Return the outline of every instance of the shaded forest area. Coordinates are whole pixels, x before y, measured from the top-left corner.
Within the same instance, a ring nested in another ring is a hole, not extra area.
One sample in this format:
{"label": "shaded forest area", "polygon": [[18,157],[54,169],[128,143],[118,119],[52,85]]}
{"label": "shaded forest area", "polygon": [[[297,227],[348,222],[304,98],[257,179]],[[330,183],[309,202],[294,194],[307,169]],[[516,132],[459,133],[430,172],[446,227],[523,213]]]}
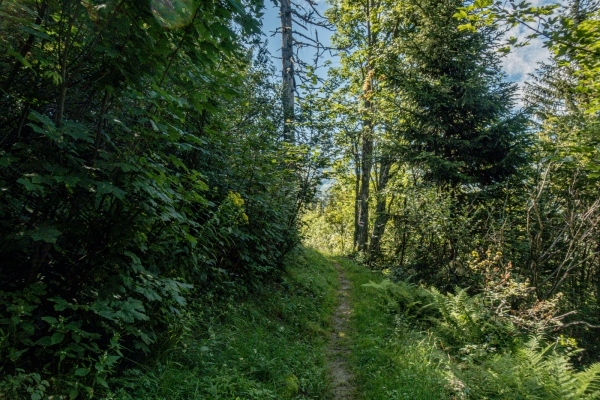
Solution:
{"label": "shaded forest area", "polygon": [[318,165],[311,159],[308,145],[284,146],[280,140],[283,124],[278,94],[260,50],[250,44],[258,34],[261,3],[173,2],[86,2],[68,1],[2,2],[0,74],[1,78],[0,233],[0,298],[2,313],[0,325],[1,392],[5,396],[42,398],[45,394],[98,395],[107,388],[106,378],[144,362],[158,348],[177,340],[188,305],[200,298],[228,298],[235,292],[250,291],[265,280],[276,279],[286,253],[298,243],[297,213],[314,188],[313,171]]}
{"label": "shaded forest area", "polygon": [[[291,306],[279,311],[297,338],[311,330],[318,339],[331,302],[312,278],[290,279],[285,270],[300,243],[350,256],[372,270],[382,271],[390,281],[371,285],[395,304],[392,314],[407,316],[399,324],[425,330],[431,317],[444,321],[447,355],[482,370],[470,393],[459,383],[455,391],[469,398],[499,398],[502,385],[486,388],[489,362],[538,353],[542,366],[533,386],[552,387],[575,368],[584,371],[575,396],[592,398],[598,394],[600,303],[600,212],[598,147],[600,98],[600,15],[598,2],[575,0],[567,4],[538,7],[510,2],[512,8],[486,1],[387,0],[333,1],[322,16],[314,3],[281,2],[282,71],[276,71],[261,41],[263,1],[125,0],[0,0],[0,398],[151,398],[142,386],[170,352],[183,352],[191,331],[244,298],[277,289]],[[516,84],[508,83],[501,67],[502,56],[534,37],[544,41],[553,55],[527,83],[520,108]],[[331,51],[338,55],[341,66],[329,68],[326,81],[316,74],[315,66],[298,58],[298,49],[310,42],[321,56],[325,48],[316,40],[292,29],[293,18],[333,31]],[[326,374],[319,368],[312,378],[286,378],[290,398],[318,398]],[[530,27],[531,38],[511,38],[504,33],[518,24]],[[311,271],[306,260],[297,264]]]}

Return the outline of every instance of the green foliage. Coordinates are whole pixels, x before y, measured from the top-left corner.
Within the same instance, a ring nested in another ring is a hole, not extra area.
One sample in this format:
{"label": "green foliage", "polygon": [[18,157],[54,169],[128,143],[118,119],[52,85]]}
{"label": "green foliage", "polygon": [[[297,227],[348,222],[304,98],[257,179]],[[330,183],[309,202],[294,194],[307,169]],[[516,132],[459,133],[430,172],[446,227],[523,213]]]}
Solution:
{"label": "green foliage", "polygon": [[401,310],[408,316],[416,318],[423,318],[429,315],[432,308],[432,303],[437,299],[435,295],[426,290],[402,281],[393,282],[387,278],[378,283],[371,282],[362,286],[376,289],[378,294],[382,296],[386,303],[386,307],[390,312],[394,311]]}
{"label": "green foliage", "polygon": [[251,290],[282,268],[283,257],[298,243],[297,215],[302,203],[312,195],[317,178],[303,179],[302,171],[315,162],[304,147],[282,147],[278,90],[270,81],[271,74],[261,49],[248,45],[258,30],[261,1],[191,2],[175,11],[154,1],[152,10],[145,2],[110,1],[102,4],[65,0],[0,2],[0,115],[0,272],[4,278],[0,286],[0,397],[15,398],[47,396],[101,396],[111,375],[152,359],[174,320],[186,314],[191,293],[219,296],[239,286],[239,290]]}
{"label": "green foliage", "polygon": [[[426,350],[432,358],[436,351],[444,351],[448,356],[445,366],[447,385],[461,398],[549,398],[553,399],[572,398],[598,398],[600,386],[600,365],[594,364],[581,371],[575,370],[569,359],[577,353],[570,341],[563,338],[554,343],[546,344],[542,336],[528,336],[535,329],[519,325],[520,315],[527,314],[530,324],[536,320],[528,314],[538,313],[545,315],[553,313],[536,303],[527,311],[520,309],[516,312],[503,314],[501,307],[524,295],[517,282],[498,285],[498,281],[490,278],[486,284],[487,290],[480,295],[470,296],[465,289],[457,289],[455,294],[442,294],[434,289],[427,290],[402,282],[394,283],[386,279],[379,283],[372,282],[363,286],[380,293],[380,306],[386,306],[387,311],[396,314],[397,337],[392,339],[392,347],[399,346],[418,329],[426,328],[431,332],[433,345]],[[537,333],[551,331],[552,324],[545,324],[545,330],[536,324]],[[423,314],[422,301],[415,303],[416,298],[424,299],[428,314]],[[506,277],[506,271],[501,271],[498,276]],[[501,305],[494,301],[501,300]]]}
{"label": "green foliage", "polygon": [[379,57],[380,73],[385,75],[389,85],[396,91],[404,113],[396,128],[402,132],[397,152],[405,154],[405,159],[425,170],[428,181],[455,186],[466,183],[485,185],[499,182],[516,173],[518,166],[526,162],[527,137],[525,133],[527,121],[525,114],[512,111],[516,86],[504,81],[505,76],[499,68],[500,60],[493,45],[498,32],[492,27],[475,32],[458,30],[459,21],[452,16],[462,2],[452,2],[420,1],[419,4],[399,2],[395,7],[388,25],[395,26],[395,39]]}
{"label": "green foliage", "polygon": [[[310,251],[302,272],[283,273],[285,256],[298,244],[300,222],[313,224],[304,231],[308,243],[340,254],[360,248],[357,259],[386,272],[387,280],[361,286],[357,294],[377,292],[382,297],[358,298],[356,360],[359,380],[371,398],[444,398],[450,395],[506,397],[509,389],[525,397],[560,398],[593,396],[597,390],[598,364],[579,372],[570,364],[597,357],[600,342],[591,329],[600,322],[598,159],[598,10],[593,3],[574,1],[553,16],[556,5],[533,7],[523,1],[508,9],[496,2],[379,1],[336,2],[327,13],[338,29],[332,41],[341,48],[341,67],[332,71],[330,82],[318,91],[302,85],[306,98],[296,112],[298,145],[285,144],[279,88],[274,85],[265,50],[255,46],[263,0],[154,1],[0,0],[0,291],[0,397],[10,399],[129,397],[250,397],[254,398],[317,397],[327,392],[322,357],[305,349],[321,348],[334,271]],[[526,115],[512,110],[515,86],[503,81],[498,55],[522,44],[514,37],[502,48],[496,39],[502,28],[540,21],[535,37],[545,37],[554,57],[527,91],[539,140],[530,147]],[[300,217],[330,165],[337,178],[321,201]],[[381,388],[386,381],[399,383],[407,393]],[[355,278],[366,284],[365,274],[354,269]],[[417,375],[427,384],[409,387]],[[580,343],[588,352],[571,352]],[[269,290],[285,293],[276,299]]]}
{"label": "green foliage", "polygon": [[600,365],[596,364],[592,365],[583,371],[575,371],[569,361],[568,357],[556,352],[553,345],[543,346],[538,338],[534,337],[510,354],[497,355],[485,360],[480,364],[474,363],[463,369],[458,368],[454,370],[455,376],[467,385],[461,390],[469,397],[502,399],[525,398],[562,399],[568,398],[585,399],[596,399],[600,394]]}
{"label": "green foliage", "polygon": [[325,348],[328,342],[329,319],[335,303],[336,270],[321,254],[309,249],[297,249],[286,258],[285,271],[277,281],[266,284],[251,294],[234,289],[227,298],[197,298],[171,329],[171,345],[162,347],[158,362],[143,365],[127,371],[124,377],[113,377],[109,382],[111,388],[116,388],[108,398],[121,399],[195,399],[200,398],[223,399],[241,398],[252,399],[290,399],[327,398],[329,391]]}
{"label": "green foliage", "polygon": [[351,203],[347,201],[348,197],[353,195],[348,186],[337,183],[330,187],[320,200],[319,204],[313,204],[306,209],[303,215],[303,242],[308,245],[326,252],[340,254],[345,254],[351,251],[353,246],[352,239],[353,228],[351,221],[353,217],[354,209]]}

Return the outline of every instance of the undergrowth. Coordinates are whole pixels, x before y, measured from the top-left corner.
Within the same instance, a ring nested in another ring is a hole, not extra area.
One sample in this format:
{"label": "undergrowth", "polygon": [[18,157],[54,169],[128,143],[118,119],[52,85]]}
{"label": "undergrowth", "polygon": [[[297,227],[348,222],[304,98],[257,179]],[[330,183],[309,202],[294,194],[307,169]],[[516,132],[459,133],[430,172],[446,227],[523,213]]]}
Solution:
{"label": "undergrowth", "polygon": [[[357,379],[358,392],[363,399],[583,399],[600,399],[600,364],[594,364],[582,370],[576,370],[570,360],[573,355],[580,351],[573,340],[562,336],[552,337],[548,334],[561,322],[551,316],[553,303],[532,303],[531,308],[508,312],[504,308],[504,302],[498,303],[499,295],[511,300],[528,292],[525,284],[519,285],[508,279],[504,286],[490,278],[495,286],[481,294],[469,295],[466,290],[457,288],[455,293],[443,294],[434,288],[430,289],[401,281],[393,282],[379,271],[372,271],[339,257],[338,262],[344,265],[354,285],[353,295],[354,311],[352,322],[353,362]],[[544,318],[533,319],[535,324],[523,325],[521,315],[544,309]]]}
{"label": "undergrowth", "polygon": [[288,256],[286,270],[277,283],[270,283],[250,294],[240,295],[233,287],[228,299],[222,298],[195,302],[187,314],[182,316],[179,326],[172,329],[178,333],[164,349],[159,361],[149,368],[145,366],[129,370],[125,376],[109,382],[113,388],[111,399],[261,399],[326,399],[330,390],[325,354],[330,318],[335,300],[336,272],[329,262],[317,252],[309,249],[299,249]]}
{"label": "undergrowth", "polygon": [[[499,295],[513,301],[527,293],[527,287],[508,280],[504,286],[496,281],[494,290],[471,296],[466,290],[457,288],[455,293],[443,294],[434,288],[430,289],[401,281],[392,282],[380,271],[372,271],[342,258],[337,258],[337,262],[344,265],[354,285],[353,295],[354,309],[352,321],[353,362],[360,399],[596,399],[600,398],[600,364],[594,364],[582,370],[575,370],[570,358],[579,351],[573,340],[560,336],[556,339],[544,334],[560,324],[560,320],[552,317],[552,303],[533,303],[531,308],[508,312],[498,305]],[[520,314],[532,313],[537,310],[544,310],[544,320],[538,318],[536,324],[524,325]]]}

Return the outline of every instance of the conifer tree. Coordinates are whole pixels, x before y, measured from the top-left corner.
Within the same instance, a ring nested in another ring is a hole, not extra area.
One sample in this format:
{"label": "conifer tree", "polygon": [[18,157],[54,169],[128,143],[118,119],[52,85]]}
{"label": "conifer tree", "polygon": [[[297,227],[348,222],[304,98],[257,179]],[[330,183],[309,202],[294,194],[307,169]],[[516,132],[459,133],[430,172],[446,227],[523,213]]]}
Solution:
{"label": "conifer tree", "polygon": [[405,111],[407,121],[399,148],[409,162],[425,169],[429,179],[436,183],[456,187],[461,184],[471,183],[484,185],[500,181],[514,173],[525,160],[524,149],[526,142],[526,118],[522,113],[513,111],[516,85],[505,81],[505,74],[501,72],[499,52],[495,43],[498,33],[494,26],[477,32],[459,29],[460,21],[454,15],[463,2],[457,0],[442,2],[431,0],[421,0],[417,2],[399,2],[395,8],[394,15],[388,22],[390,29],[396,37],[380,58],[380,69],[397,92],[397,106]]}

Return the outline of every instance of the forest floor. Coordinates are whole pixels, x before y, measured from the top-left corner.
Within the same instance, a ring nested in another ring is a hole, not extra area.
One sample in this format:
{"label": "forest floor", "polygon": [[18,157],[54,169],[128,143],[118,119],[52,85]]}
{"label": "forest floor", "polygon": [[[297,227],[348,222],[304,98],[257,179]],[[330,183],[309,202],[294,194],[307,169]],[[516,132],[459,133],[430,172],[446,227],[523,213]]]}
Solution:
{"label": "forest floor", "polygon": [[[438,361],[432,349],[428,335],[420,332],[400,330],[394,314],[390,312],[388,300],[368,285],[371,282],[378,283],[387,278],[381,271],[370,270],[345,257],[333,257],[326,257],[337,269],[340,282],[339,292],[344,300],[339,302],[337,310],[342,310],[342,324],[348,324],[343,328],[342,353],[346,362],[344,366],[352,378],[353,397],[333,397],[337,399],[389,400],[394,399],[421,400],[450,399],[452,396],[447,387],[443,365]],[[337,319],[334,313],[332,325],[335,329]]]}
{"label": "forest floor", "polygon": [[[174,327],[171,341],[167,342],[154,363],[147,363],[109,381],[111,392],[106,400],[287,400],[447,400],[459,398],[480,398],[474,392],[466,396],[462,382],[452,374],[465,366],[455,364],[432,331],[407,322],[409,316],[399,313],[396,298],[381,288],[389,283],[384,272],[365,268],[347,257],[327,255],[310,248],[298,248],[286,260],[285,270],[280,271],[268,283],[241,291],[231,288],[229,298],[221,297],[193,304],[188,314],[182,316],[181,326]],[[504,390],[514,379],[514,371],[504,375],[498,374],[504,380],[496,392],[508,394],[497,398],[517,398]],[[469,379],[489,379],[477,371],[461,372]],[[541,396],[537,398],[567,398]]]}

